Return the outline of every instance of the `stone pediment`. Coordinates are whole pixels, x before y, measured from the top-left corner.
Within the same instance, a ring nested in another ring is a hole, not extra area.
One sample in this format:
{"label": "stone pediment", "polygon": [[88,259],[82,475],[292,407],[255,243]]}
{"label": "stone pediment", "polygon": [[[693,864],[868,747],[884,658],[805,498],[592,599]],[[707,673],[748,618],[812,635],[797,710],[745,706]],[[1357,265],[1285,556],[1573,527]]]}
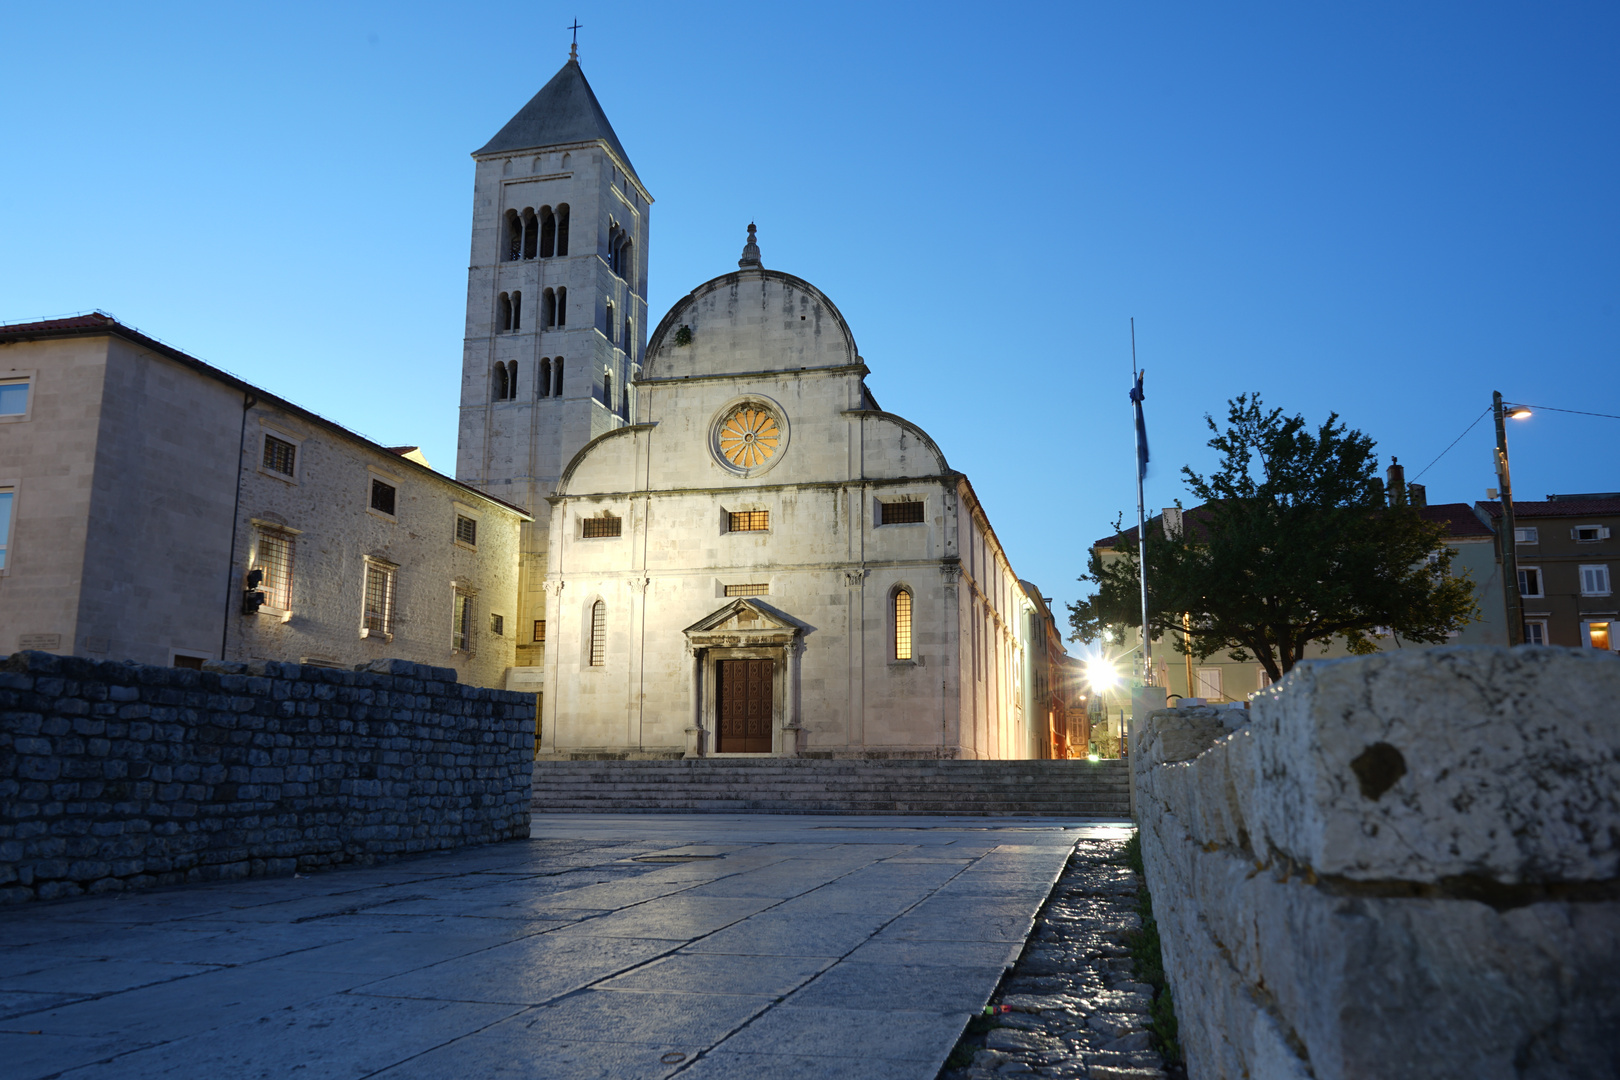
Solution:
{"label": "stone pediment", "polygon": [[683,632],[692,644],[704,646],[751,643],[758,644],[786,644],[810,628],[806,624],[754,598],[738,598],[688,627]]}

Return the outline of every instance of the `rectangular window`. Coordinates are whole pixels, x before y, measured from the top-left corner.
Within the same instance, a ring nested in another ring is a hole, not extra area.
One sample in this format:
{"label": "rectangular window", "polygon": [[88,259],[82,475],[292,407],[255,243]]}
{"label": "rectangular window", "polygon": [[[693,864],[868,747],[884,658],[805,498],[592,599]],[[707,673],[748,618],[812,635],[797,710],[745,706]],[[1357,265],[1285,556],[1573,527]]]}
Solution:
{"label": "rectangular window", "polygon": [[1537,527],[1516,527],[1514,531],[1515,537],[1516,544],[1539,544],[1539,533]]}
{"label": "rectangular window", "polygon": [[476,548],[477,538],[477,528],[478,522],[472,518],[458,514],[456,518],[455,531],[455,539],[459,542]]}
{"label": "rectangular window", "polygon": [[533,625],[533,642],[543,644],[546,640],[546,620],[534,620]]}
{"label": "rectangular window", "polygon": [[605,665],[605,647],[606,625],[605,602],[597,599],[592,606],[591,613],[588,664],[592,667],[600,667]]}
{"label": "rectangular window", "polygon": [[621,536],[622,519],[611,515],[606,515],[599,517],[583,519],[583,538],[596,538],[617,537]]}
{"label": "rectangular window", "polygon": [[384,564],[367,560],[365,568],[363,626],[365,636],[387,637],[391,635],[395,581],[394,569]]}
{"label": "rectangular window", "polygon": [[1607,621],[1600,622],[1589,622],[1585,624],[1587,643],[1592,648],[1607,650],[1612,650],[1613,644],[1611,633],[1612,622]]}
{"label": "rectangular window", "polygon": [[371,483],[370,508],[388,516],[395,516],[396,498],[396,487],[373,477]]}
{"label": "rectangular window", "polygon": [[753,583],[749,584],[725,585],[725,597],[742,597],[768,595],[769,591],[768,583]]}
{"label": "rectangular window", "polygon": [[1609,530],[1605,527],[1597,525],[1584,525],[1575,527],[1571,531],[1572,539],[1579,543],[1594,543],[1608,538]]}
{"label": "rectangular window", "polygon": [[265,602],[268,606],[284,611],[291,611],[292,579],[294,551],[293,538],[287,534],[261,528],[257,531],[256,544],[252,568],[261,572],[262,579],[258,588],[265,593]]}
{"label": "rectangular window", "polygon": [[452,649],[471,652],[472,607],[471,596],[457,591],[454,595],[452,635]]}
{"label": "rectangular window", "polygon": [[9,535],[12,513],[12,508],[15,492],[11,490],[0,490],[0,569],[5,569],[9,564]]}
{"label": "rectangular window", "polygon": [[753,511],[729,512],[729,531],[735,532],[750,531],[767,531],[769,527],[769,512],[762,510]]}
{"label": "rectangular window", "polygon": [[1532,645],[1548,645],[1547,622],[1543,620],[1534,620],[1524,622],[1524,643]]}
{"label": "rectangular window", "polygon": [[266,433],[264,437],[263,460],[263,467],[276,473],[290,477],[294,475],[296,448],[294,444]]}
{"label": "rectangular window", "polygon": [[1609,570],[1607,565],[1581,565],[1580,571],[1581,595],[1586,596],[1607,596],[1611,593]]}
{"label": "rectangular window", "polygon": [[884,525],[910,523],[923,523],[925,504],[920,501],[906,501],[904,502],[881,502],[881,518],[880,523]]}
{"label": "rectangular window", "polygon": [[1538,567],[1521,567],[1518,569],[1519,589],[1521,597],[1539,597],[1543,596],[1541,573]]}
{"label": "rectangular window", "polygon": [[1198,667],[1196,671],[1196,696],[1209,701],[1217,701],[1223,698],[1223,688],[1222,669],[1218,667]]}
{"label": "rectangular window", "polygon": [[0,416],[22,416],[27,413],[30,388],[30,382],[25,379],[21,380],[0,382]]}
{"label": "rectangular window", "polygon": [[504,616],[492,613],[490,616],[490,630],[493,635],[499,636],[503,636],[504,632]]}

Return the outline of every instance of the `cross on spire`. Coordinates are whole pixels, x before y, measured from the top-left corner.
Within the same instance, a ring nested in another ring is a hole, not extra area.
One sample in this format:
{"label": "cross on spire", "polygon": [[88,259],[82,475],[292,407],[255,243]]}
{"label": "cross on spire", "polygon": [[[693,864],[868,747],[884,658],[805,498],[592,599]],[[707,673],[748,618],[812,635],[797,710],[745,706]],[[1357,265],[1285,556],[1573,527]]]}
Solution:
{"label": "cross on spire", "polygon": [[577,61],[578,57],[577,46],[577,32],[583,25],[577,22],[577,16],[572,25],[566,28],[573,32],[573,41],[571,47],[570,61]]}

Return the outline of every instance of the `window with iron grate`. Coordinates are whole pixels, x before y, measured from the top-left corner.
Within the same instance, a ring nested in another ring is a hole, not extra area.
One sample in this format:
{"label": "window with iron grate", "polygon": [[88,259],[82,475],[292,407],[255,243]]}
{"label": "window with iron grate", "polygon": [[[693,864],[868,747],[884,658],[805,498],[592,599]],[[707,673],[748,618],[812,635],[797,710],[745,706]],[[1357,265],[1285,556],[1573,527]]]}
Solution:
{"label": "window with iron grate", "polygon": [[606,606],[604,601],[598,600],[592,604],[589,646],[589,665],[593,667],[605,666]]}
{"label": "window with iron grate", "polygon": [[908,501],[904,502],[881,502],[881,525],[912,523],[922,523],[924,519],[924,503],[920,501]]}
{"label": "window with iron grate", "polygon": [[583,530],[582,534],[584,538],[598,538],[617,537],[621,536],[622,526],[622,518],[610,515],[604,515],[600,517],[582,519]]}
{"label": "window with iron grate", "polygon": [[290,477],[294,475],[296,459],[296,446],[292,443],[268,434],[264,435],[263,466],[268,470]]}
{"label": "window with iron grate", "polygon": [[475,547],[477,542],[477,523],[476,519],[461,515],[456,515],[455,538],[458,542]]}
{"label": "window with iron grate", "polygon": [[546,640],[546,620],[533,620],[533,642],[543,644]]}
{"label": "window with iron grate", "polygon": [[769,583],[751,583],[749,584],[725,585],[725,597],[743,597],[769,595]]}
{"label": "window with iron grate", "polygon": [[395,571],[393,567],[368,559],[365,566],[364,599],[362,629],[364,637],[391,637],[394,609]]}
{"label": "window with iron grate", "polygon": [[265,602],[268,606],[285,611],[291,611],[291,592],[293,561],[293,541],[290,536],[276,531],[260,528],[257,532],[252,568],[263,572],[260,588],[265,593]]}
{"label": "window with iron grate", "polygon": [[500,636],[504,636],[504,616],[492,613],[490,616],[490,631],[493,635]]}
{"label": "window with iron grate", "polygon": [[769,531],[769,511],[761,510],[752,511],[729,512],[729,531],[735,532],[750,531]]}
{"label": "window with iron grate", "polygon": [[470,652],[472,643],[472,599],[470,595],[459,591],[454,594],[452,634],[452,649]]}
{"label": "window with iron grate", "polygon": [[894,648],[894,658],[898,660],[912,660],[912,594],[903,587],[895,591],[893,596]]}

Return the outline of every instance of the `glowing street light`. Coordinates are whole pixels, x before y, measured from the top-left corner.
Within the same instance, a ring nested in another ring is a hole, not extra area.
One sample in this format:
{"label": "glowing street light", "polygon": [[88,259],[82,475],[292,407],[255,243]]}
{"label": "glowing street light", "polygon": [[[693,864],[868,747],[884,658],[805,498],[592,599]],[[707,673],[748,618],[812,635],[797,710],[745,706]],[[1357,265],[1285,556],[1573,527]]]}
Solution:
{"label": "glowing street light", "polygon": [[1112,662],[1102,657],[1094,657],[1086,661],[1086,677],[1094,691],[1103,691],[1111,688],[1119,684],[1120,680],[1119,674]]}

